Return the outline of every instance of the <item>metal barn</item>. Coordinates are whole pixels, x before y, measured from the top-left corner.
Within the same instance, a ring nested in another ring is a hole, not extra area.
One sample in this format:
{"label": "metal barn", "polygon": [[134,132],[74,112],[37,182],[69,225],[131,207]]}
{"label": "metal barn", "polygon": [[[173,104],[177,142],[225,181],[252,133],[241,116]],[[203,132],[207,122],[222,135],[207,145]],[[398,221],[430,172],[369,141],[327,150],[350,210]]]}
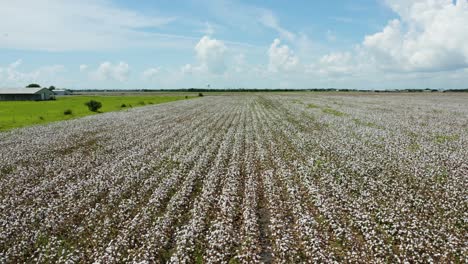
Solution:
{"label": "metal barn", "polygon": [[72,93],[68,90],[59,89],[55,89],[54,91],[53,89],[53,93],[58,96],[71,95]]}
{"label": "metal barn", "polygon": [[0,101],[29,101],[33,100],[38,101],[45,100],[49,100],[54,98],[54,93],[46,88],[6,88],[4,89],[0,89]]}

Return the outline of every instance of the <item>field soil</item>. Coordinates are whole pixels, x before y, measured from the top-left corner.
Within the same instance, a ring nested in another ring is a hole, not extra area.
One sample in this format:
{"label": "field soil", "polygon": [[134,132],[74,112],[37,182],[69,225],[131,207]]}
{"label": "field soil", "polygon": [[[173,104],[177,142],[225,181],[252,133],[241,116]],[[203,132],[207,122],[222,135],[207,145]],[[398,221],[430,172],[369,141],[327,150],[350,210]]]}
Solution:
{"label": "field soil", "polygon": [[157,105],[150,105],[0,133],[0,263],[38,262],[161,263],[323,263],[340,262],[363,263],[430,263],[467,262],[468,164],[468,94],[280,93],[248,93],[212,96]]}

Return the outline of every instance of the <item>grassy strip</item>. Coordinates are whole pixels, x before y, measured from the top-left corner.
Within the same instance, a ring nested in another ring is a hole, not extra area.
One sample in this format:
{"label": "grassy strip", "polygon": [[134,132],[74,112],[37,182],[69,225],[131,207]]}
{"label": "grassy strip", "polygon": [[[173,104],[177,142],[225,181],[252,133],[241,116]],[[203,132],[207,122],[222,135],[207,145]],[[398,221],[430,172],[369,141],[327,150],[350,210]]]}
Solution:
{"label": "grassy strip", "polygon": [[32,125],[49,123],[55,121],[68,120],[95,114],[94,112],[89,111],[85,103],[92,99],[102,103],[102,108],[98,111],[102,113],[121,110],[133,107],[170,102],[174,101],[187,99],[194,97],[178,96],[76,96],[60,97],[53,101],[0,101],[0,131]]}

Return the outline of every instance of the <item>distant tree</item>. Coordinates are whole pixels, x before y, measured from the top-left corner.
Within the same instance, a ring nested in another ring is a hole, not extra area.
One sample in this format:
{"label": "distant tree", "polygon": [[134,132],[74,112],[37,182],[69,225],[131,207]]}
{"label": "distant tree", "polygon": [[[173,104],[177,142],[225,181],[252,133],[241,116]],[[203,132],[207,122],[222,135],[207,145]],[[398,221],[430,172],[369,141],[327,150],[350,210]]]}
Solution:
{"label": "distant tree", "polygon": [[55,90],[56,89],[55,86],[50,86],[48,89],[51,91]]}
{"label": "distant tree", "polygon": [[97,112],[102,106],[102,103],[98,101],[92,100],[89,101],[84,104],[88,107],[89,110],[93,112]]}
{"label": "distant tree", "polygon": [[26,88],[40,88],[41,86],[39,84],[33,83],[28,85],[27,84]]}

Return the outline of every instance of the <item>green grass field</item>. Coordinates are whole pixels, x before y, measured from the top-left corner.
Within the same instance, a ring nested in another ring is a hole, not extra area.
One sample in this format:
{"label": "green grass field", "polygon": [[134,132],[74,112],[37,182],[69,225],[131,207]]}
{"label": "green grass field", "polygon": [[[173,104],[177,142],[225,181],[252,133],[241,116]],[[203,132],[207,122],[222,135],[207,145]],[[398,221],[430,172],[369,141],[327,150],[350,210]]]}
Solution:
{"label": "green grass field", "polygon": [[[72,119],[89,115],[98,114],[90,111],[84,103],[92,99],[102,103],[102,107],[99,112],[104,112],[117,111],[146,105],[163,103],[186,99],[186,95],[170,95],[148,96],[139,96],[126,95],[122,96],[77,96],[59,97],[54,101],[0,101],[0,132],[14,128],[32,125],[49,123],[49,122]],[[71,110],[73,114],[69,115],[63,114],[67,110]],[[127,107],[122,107],[123,103]],[[187,98],[193,98],[192,95]]]}

